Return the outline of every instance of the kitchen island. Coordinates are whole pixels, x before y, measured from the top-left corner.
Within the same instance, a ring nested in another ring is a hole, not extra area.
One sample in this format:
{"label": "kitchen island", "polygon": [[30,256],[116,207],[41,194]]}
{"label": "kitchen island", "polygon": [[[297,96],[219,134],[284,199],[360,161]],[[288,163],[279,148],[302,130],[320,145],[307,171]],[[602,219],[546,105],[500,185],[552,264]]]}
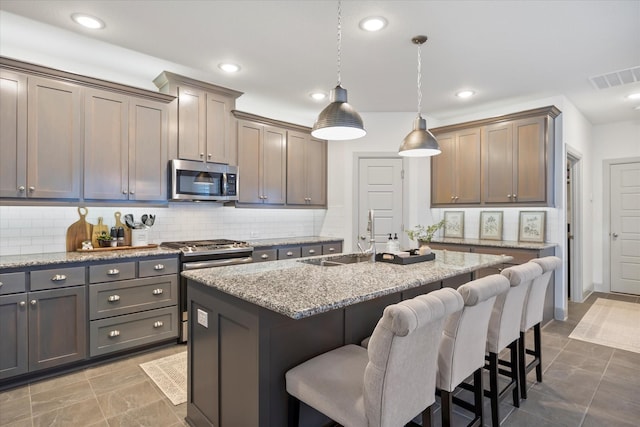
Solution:
{"label": "kitchen island", "polygon": [[[290,368],[321,353],[349,343],[358,343],[371,333],[386,306],[446,286],[457,286],[472,279],[474,271],[509,261],[509,256],[442,251],[436,251],[436,260],[407,265],[364,262],[331,267],[315,265],[306,260],[289,260],[182,272],[188,281],[189,336],[187,421],[193,426],[283,426],[287,424],[287,399],[284,374]],[[304,405],[301,411],[304,426],[322,425],[327,419]]]}

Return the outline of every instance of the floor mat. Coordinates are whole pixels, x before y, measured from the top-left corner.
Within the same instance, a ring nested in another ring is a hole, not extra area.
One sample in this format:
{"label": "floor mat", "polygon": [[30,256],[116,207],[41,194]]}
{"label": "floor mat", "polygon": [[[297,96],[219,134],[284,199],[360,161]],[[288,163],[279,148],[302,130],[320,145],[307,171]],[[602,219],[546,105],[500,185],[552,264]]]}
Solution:
{"label": "floor mat", "polygon": [[598,298],[569,336],[570,338],[625,350],[640,353],[640,304]]}
{"label": "floor mat", "polygon": [[187,351],[141,364],[139,365],[169,399],[174,405],[178,405],[187,401]]}

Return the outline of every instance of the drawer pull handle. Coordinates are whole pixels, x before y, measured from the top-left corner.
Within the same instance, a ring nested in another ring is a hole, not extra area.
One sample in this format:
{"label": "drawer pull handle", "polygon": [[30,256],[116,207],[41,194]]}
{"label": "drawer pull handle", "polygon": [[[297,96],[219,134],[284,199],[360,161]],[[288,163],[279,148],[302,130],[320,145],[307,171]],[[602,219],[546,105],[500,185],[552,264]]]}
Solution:
{"label": "drawer pull handle", "polygon": [[262,256],[261,254],[261,259],[265,259],[265,260],[269,258],[269,255],[265,254],[263,254]]}
{"label": "drawer pull handle", "polygon": [[153,327],[155,328],[159,328],[163,326],[164,325],[162,321],[155,321]]}
{"label": "drawer pull handle", "polygon": [[162,264],[158,264],[154,266],[154,270],[159,271],[166,269],[164,268],[166,267]]}
{"label": "drawer pull handle", "polygon": [[293,256],[293,252],[290,251],[285,254],[288,256]]}
{"label": "drawer pull handle", "polygon": [[26,305],[26,301],[20,301],[19,304],[20,307],[25,307]]}
{"label": "drawer pull handle", "polygon": [[309,254],[313,255],[314,254],[317,252],[313,249],[310,249],[309,252]]}
{"label": "drawer pull handle", "polygon": [[33,307],[34,306],[38,303],[37,302],[34,298],[34,300],[31,300],[30,303]]}
{"label": "drawer pull handle", "polygon": [[118,337],[120,335],[120,331],[118,330],[113,330],[109,332],[109,337],[112,338]]}
{"label": "drawer pull handle", "polygon": [[2,281],[1,283],[0,281],[0,287],[4,286],[3,285]]}
{"label": "drawer pull handle", "polygon": [[335,248],[331,247],[329,248],[329,252],[335,252]]}
{"label": "drawer pull handle", "polygon": [[63,281],[67,279],[67,276],[63,274],[56,274],[50,279],[55,282],[59,281]]}
{"label": "drawer pull handle", "polygon": [[163,289],[159,288],[155,289],[154,289],[152,293],[154,294],[152,295],[159,295],[163,294]]}
{"label": "drawer pull handle", "polygon": [[107,275],[113,276],[116,275],[117,275],[121,272],[117,269],[111,269],[107,271]]}
{"label": "drawer pull handle", "polygon": [[108,301],[111,302],[116,302],[120,300],[120,296],[118,295],[111,295],[108,297]]}

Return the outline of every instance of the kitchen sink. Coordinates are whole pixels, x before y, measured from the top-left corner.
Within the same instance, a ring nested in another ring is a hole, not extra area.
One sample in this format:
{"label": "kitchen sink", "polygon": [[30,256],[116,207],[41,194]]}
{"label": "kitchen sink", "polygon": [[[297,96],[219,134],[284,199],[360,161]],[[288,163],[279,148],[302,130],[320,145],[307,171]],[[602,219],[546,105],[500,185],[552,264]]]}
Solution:
{"label": "kitchen sink", "polygon": [[332,267],[345,265],[350,264],[358,263],[367,262],[371,261],[373,254],[364,254],[354,253],[352,254],[348,254],[329,257],[324,258],[306,259],[299,260],[299,262],[315,265],[327,267]]}

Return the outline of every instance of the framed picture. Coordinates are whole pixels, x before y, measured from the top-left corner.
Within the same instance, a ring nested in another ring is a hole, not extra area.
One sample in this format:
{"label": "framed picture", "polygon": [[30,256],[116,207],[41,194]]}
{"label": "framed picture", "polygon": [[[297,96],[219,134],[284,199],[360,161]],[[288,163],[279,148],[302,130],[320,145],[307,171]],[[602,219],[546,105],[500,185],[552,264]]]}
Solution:
{"label": "framed picture", "polygon": [[480,239],[495,240],[502,240],[503,220],[503,211],[480,211],[480,228],[479,237]]}
{"label": "framed picture", "polygon": [[519,218],[519,226],[518,241],[525,242],[544,242],[545,232],[546,212],[542,211],[521,211]]}
{"label": "framed picture", "polygon": [[445,221],[444,236],[446,238],[464,238],[464,211],[444,211],[444,217]]}

